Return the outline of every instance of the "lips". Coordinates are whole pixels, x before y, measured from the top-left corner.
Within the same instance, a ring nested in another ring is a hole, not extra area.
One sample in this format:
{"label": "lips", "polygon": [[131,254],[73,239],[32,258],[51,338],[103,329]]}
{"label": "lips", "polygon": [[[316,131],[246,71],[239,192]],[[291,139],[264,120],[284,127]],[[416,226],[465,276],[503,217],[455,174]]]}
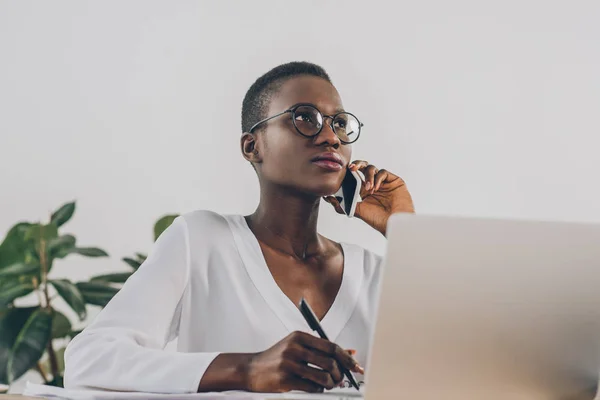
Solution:
{"label": "lips", "polygon": [[327,153],[322,153],[318,155],[311,160],[313,164],[317,165],[319,167],[323,170],[333,172],[342,170],[344,167],[344,163],[341,157],[336,153],[329,152]]}
{"label": "lips", "polygon": [[336,153],[328,152],[330,153],[322,153],[318,155],[311,160],[312,162],[323,161],[336,163],[343,167],[343,161],[341,157]]}

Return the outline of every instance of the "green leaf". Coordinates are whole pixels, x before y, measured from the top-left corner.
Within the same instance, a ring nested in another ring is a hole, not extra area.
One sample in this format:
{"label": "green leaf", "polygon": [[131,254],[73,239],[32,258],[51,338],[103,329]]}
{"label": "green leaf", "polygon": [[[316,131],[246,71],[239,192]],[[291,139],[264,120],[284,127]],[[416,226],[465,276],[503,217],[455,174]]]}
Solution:
{"label": "green leaf", "polygon": [[28,229],[25,238],[29,243],[33,245],[34,251],[39,254],[36,256],[31,255],[28,259],[35,258],[41,258],[42,249],[44,249],[44,257],[46,257],[47,265],[47,273],[52,269],[52,258],[48,257],[48,244],[54,239],[58,237],[58,230],[56,224],[52,223],[45,225],[39,224],[32,224]]}
{"label": "green leaf", "polygon": [[36,264],[27,264],[23,262],[19,262],[13,265],[0,269],[0,278],[5,278],[9,276],[35,274],[39,273],[40,266]]}
{"label": "green leaf", "polygon": [[8,276],[0,280],[0,295],[7,290],[19,284],[26,284],[33,283],[33,277],[29,275],[15,275],[11,276]]}
{"label": "green leaf", "polygon": [[43,354],[51,336],[51,332],[52,316],[50,310],[38,308],[29,318],[19,333],[16,339],[8,358],[7,375],[9,384],[17,379],[34,366]]}
{"label": "green leaf", "polygon": [[26,295],[32,292],[35,288],[32,282],[28,282],[10,281],[9,284],[3,284],[0,293],[0,308],[6,307],[9,304],[15,299]]}
{"label": "green leaf", "polygon": [[154,240],[156,241],[163,231],[169,227],[172,223],[179,215],[167,215],[162,217],[155,223],[154,230]]}
{"label": "green leaf", "polygon": [[52,338],[54,339],[69,336],[72,330],[71,322],[69,320],[64,314],[58,311],[54,310],[53,320],[52,325]]}
{"label": "green leaf", "polygon": [[52,214],[51,218],[51,222],[53,222],[57,227],[61,226],[71,219],[74,213],[75,209],[75,202],[71,202],[65,204]]}
{"label": "green leaf", "polygon": [[24,257],[25,251],[29,246],[26,239],[27,232],[31,224],[26,222],[21,222],[12,227],[8,232],[2,243],[0,245],[0,268],[12,265],[16,263],[25,261]]}
{"label": "green leaf", "polygon": [[39,253],[36,251],[35,246],[31,245],[25,250],[24,258],[24,262],[27,264],[40,264],[40,260]]}
{"label": "green leaf", "polygon": [[69,251],[71,253],[79,254],[84,256],[91,257],[105,257],[109,255],[103,250],[98,248],[88,247],[90,248],[74,248]]}
{"label": "green leaf", "polygon": [[124,257],[126,258],[122,258],[122,260],[132,267],[135,271],[136,270],[140,267],[141,263],[140,262],[130,258]]}
{"label": "green leaf", "polygon": [[11,350],[19,333],[22,329],[29,318],[38,307],[27,307],[25,308],[13,308],[0,311],[0,353],[0,369],[0,384],[8,384],[7,367],[7,362]]}
{"label": "green leaf", "polygon": [[139,263],[143,263],[147,258],[147,255],[145,254],[140,253],[136,253],[137,260]]}
{"label": "green leaf", "polygon": [[25,236],[25,240],[33,240],[37,245],[42,239],[47,243],[53,239],[58,237],[58,230],[57,225],[51,222],[50,224],[46,225],[38,224],[34,224],[30,225]]}
{"label": "green leaf", "polygon": [[91,278],[91,282],[99,281],[104,282],[123,283],[133,274],[130,272],[125,272],[123,273],[117,273],[107,274],[96,276]]}
{"label": "green leaf", "polygon": [[68,235],[63,235],[53,239],[48,242],[48,253],[51,258],[63,258],[69,254],[71,250],[75,247],[76,239],[73,235],[67,234]]}
{"label": "green leaf", "polygon": [[95,281],[96,282],[80,282],[76,283],[76,285],[82,294],[86,302],[86,303],[100,306],[104,307],[112,298],[119,290],[119,289],[111,286],[107,283]]}
{"label": "green leaf", "polygon": [[48,280],[54,286],[58,293],[69,305],[77,314],[80,320],[83,320],[87,315],[84,298],[78,287],[68,280],[64,279],[57,280]]}

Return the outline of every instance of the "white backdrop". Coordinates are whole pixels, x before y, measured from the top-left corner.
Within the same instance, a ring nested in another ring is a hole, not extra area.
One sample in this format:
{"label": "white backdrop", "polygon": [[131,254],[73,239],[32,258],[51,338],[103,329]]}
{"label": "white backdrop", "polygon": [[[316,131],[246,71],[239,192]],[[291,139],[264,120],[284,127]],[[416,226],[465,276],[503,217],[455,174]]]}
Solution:
{"label": "white backdrop", "polygon": [[[258,202],[258,184],[252,168],[242,159],[239,148],[241,102],[246,90],[260,74],[279,64],[294,60],[309,60],[325,67],[343,97],[345,106],[365,122],[364,134],[354,148],[354,158],[366,159],[405,178],[420,213],[589,221],[600,221],[598,176],[600,135],[600,5],[599,1],[517,0],[498,2],[466,1],[262,1],[38,1],[0,1],[0,236],[17,220],[46,218],[50,210],[69,200],[78,200],[78,211],[64,230],[76,234],[81,245],[95,245],[106,249],[112,258],[88,260],[74,256],[54,266],[53,276],[77,280],[108,271],[126,269],[119,258],[150,249],[152,223],[163,214],[204,208],[224,213],[251,213]],[[337,240],[359,243],[381,254],[386,241],[363,223],[336,215],[325,202],[320,222],[321,232]]]}

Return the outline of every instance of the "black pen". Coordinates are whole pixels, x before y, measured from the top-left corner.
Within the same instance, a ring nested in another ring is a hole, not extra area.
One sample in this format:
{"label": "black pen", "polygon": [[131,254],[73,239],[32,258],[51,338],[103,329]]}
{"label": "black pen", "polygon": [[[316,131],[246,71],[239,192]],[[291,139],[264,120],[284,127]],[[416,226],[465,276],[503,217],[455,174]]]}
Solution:
{"label": "black pen", "polygon": [[[330,341],[320,325],[316,316],[309,305],[303,297],[299,304],[299,308],[303,316],[307,322],[310,328],[318,333],[321,338]],[[357,382],[351,371],[340,365],[342,372],[349,380],[353,387],[354,387],[358,390],[360,390]]]}

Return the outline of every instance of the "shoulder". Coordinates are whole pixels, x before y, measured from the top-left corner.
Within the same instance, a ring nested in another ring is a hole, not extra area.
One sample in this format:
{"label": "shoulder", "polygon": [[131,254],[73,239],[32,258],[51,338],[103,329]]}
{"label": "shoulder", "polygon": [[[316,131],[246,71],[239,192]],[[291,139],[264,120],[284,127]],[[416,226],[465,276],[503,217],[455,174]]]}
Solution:
{"label": "shoulder", "polygon": [[363,264],[365,268],[371,269],[379,267],[383,259],[382,256],[374,252],[359,245],[350,243],[343,242],[339,244],[341,244],[345,250],[350,252],[352,257],[358,257]]}
{"label": "shoulder", "polygon": [[378,268],[380,267],[383,260],[382,256],[372,251],[365,248],[361,248],[363,249],[364,259],[365,265],[367,265],[369,269],[370,268]]}
{"label": "shoulder", "polygon": [[233,231],[236,230],[243,220],[243,216],[237,215],[222,214],[208,210],[196,210],[181,215],[178,219],[185,225],[187,239],[189,244],[192,255],[212,249],[225,249],[230,244],[234,243]]}
{"label": "shoulder", "polygon": [[208,210],[196,210],[181,215],[178,219],[185,224],[186,227],[190,234],[207,233],[214,233],[217,231],[224,229],[228,229],[228,221],[227,223],[228,216],[224,215]]}
{"label": "shoulder", "polygon": [[346,254],[347,257],[351,257],[354,261],[362,265],[363,276],[369,279],[378,278],[382,265],[383,257],[376,253],[357,244],[346,243],[342,243],[344,250],[350,254]]}

